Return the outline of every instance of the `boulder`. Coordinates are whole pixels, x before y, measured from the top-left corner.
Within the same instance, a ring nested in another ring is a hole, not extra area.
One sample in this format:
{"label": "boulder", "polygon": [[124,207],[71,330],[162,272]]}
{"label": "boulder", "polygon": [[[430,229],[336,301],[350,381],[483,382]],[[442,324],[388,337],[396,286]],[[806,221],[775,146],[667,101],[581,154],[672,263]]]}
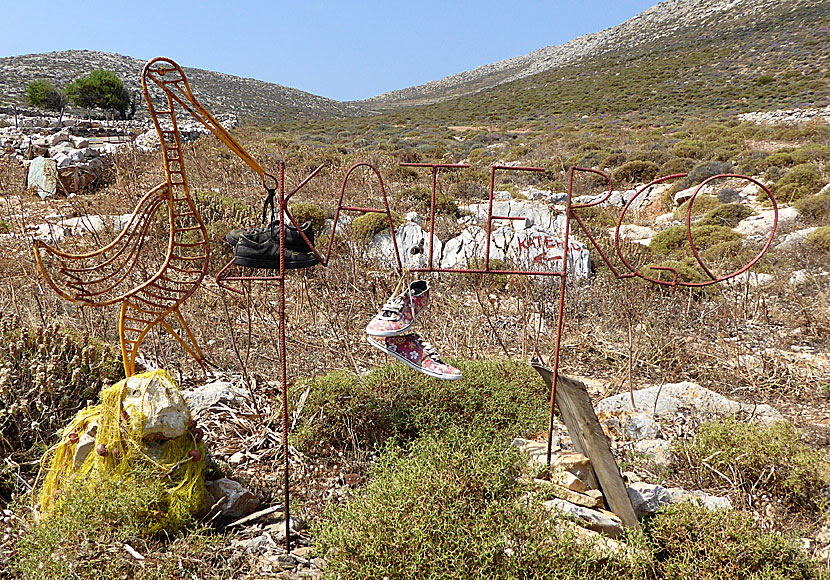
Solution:
{"label": "boulder", "polygon": [[[651,387],[634,391],[635,408],[649,414],[657,420],[671,420],[681,413],[699,416],[703,418],[713,418],[719,416],[739,414],[766,422],[778,421],[783,419],[780,413],[772,407],[764,404],[754,405],[746,404],[731,400],[719,394],[691,382],[684,382]],[[597,402],[596,409],[598,414],[602,412],[613,414],[631,409],[630,393],[620,393]]]}
{"label": "boulder", "polygon": [[42,157],[35,157],[29,165],[27,177],[27,186],[29,190],[33,190],[41,199],[47,199],[54,196],[57,192],[58,174],[57,162],[53,159]]}
{"label": "boulder", "polygon": [[[530,225],[534,225],[543,230],[560,234],[564,231],[566,221],[564,213],[553,214],[547,204],[536,201],[510,199],[506,201],[493,201],[492,215],[499,216],[524,218]],[[487,221],[489,205],[488,201],[461,207],[460,209],[467,212],[483,223]],[[506,223],[499,223],[497,219],[494,228],[512,224]]]}
{"label": "boulder", "polygon": [[668,488],[667,490],[671,497],[672,502],[676,503],[683,502],[693,502],[711,511],[727,509],[732,509],[731,501],[725,497],[711,495],[701,491],[688,491],[681,488]]}
{"label": "boulder", "polygon": [[[428,265],[430,246],[434,246],[433,265],[441,264],[442,241],[436,236],[432,236],[430,241],[430,234],[422,229],[415,221],[407,221],[396,229],[395,238],[402,266],[406,268],[426,267]],[[395,263],[392,239],[389,231],[383,231],[373,238],[370,254],[390,266]]]}
{"label": "boulder", "polygon": [[672,503],[673,499],[668,490],[662,486],[643,482],[638,482],[630,484],[627,489],[630,498],[636,515],[639,518],[656,513],[659,509]]}
{"label": "boulder", "polygon": [[217,380],[193,389],[187,390],[183,392],[184,398],[194,416],[207,411],[214,405],[221,401],[231,403],[241,399],[247,397],[247,393],[240,387],[229,382],[225,381]]}
{"label": "boulder", "polygon": [[165,371],[156,371],[127,378],[124,387],[123,409],[132,419],[137,414],[144,419],[144,439],[151,440],[173,439],[183,435],[187,432],[191,417],[190,411],[181,393]]}
{"label": "boulder", "polygon": [[801,246],[809,235],[816,231],[817,227],[811,227],[809,228],[804,228],[788,234],[776,245],[776,249],[786,251],[794,250]]}
{"label": "boulder", "polygon": [[[755,215],[747,217],[736,225],[734,231],[750,238],[754,236],[761,241],[768,238],[773,226],[774,220],[774,210],[769,210],[761,211]],[[793,224],[799,215],[798,209],[792,207],[784,207],[778,209],[778,228]]]}
{"label": "boulder", "polygon": [[580,523],[589,529],[594,531],[603,533],[612,538],[616,538],[622,534],[622,522],[614,513],[603,510],[597,510],[574,504],[558,498],[543,503],[543,507],[550,512],[556,512],[574,518]]}
{"label": "boulder", "polygon": [[238,519],[256,512],[260,507],[260,503],[259,499],[243,486],[237,482],[227,478],[221,478],[217,480],[205,482],[205,490],[209,496],[208,503],[212,505],[223,498],[225,499],[220,508],[223,516],[232,519]]}

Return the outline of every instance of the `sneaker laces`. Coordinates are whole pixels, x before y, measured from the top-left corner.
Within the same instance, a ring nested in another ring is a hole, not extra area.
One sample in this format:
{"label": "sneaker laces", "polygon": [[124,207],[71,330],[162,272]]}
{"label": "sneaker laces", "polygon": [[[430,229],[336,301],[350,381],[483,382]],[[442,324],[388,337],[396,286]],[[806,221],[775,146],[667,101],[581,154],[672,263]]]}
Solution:
{"label": "sneaker laces", "polygon": [[397,317],[401,312],[405,304],[405,298],[409,298],[410,310],[414,313],[414,299],[411,293],[407,290],[406,292],[390,298],[386,302],[381,309],[381,317],[388,318]]}
{"label": "sneaker laces", "polygon": [[441,359],[435,347],[425,340],[419,335],[415,334],[414,337],[416,341],[423,350],[426,355],[432,360],[437,363],[441,364],[445,364]]}

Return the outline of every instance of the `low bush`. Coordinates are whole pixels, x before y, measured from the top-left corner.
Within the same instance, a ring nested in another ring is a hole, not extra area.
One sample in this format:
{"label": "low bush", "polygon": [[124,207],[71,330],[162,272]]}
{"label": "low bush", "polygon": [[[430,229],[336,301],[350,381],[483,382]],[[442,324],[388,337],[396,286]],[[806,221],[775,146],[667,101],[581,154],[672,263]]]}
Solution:
{"label": "low bush", "polygon": [[[712,195],[698,194],[695,198],[694,202],[692,206],[693,210],[693,220],[697,216],[714,211],[722,205],[718,198]],[[687,215],[689,204],[689,199],[679,206],[674,212],[673,218],[685,222]]]}
{"label": "low bush", "polygon": [[687,157],[675,157],[670,159],[661,165],[659,171],[659,175],[664,176],[672,175],[682,173],[689,173],[697,163],[697,160]]}
{"label": "low bush", "polygon": [[676,442],[674,449],[679,468],[685,468],[698,476],[698,485],[719,489],[731,487],[720,473],[727,474],[738,489],[744,493],[765,494],[779,499],[792,508],[807,508],[819,512],[828,506],[823,492],[830,483],[830,456],[806,445],[801,438],[801,432],[790,423],[782,421],[769,426],[728,418],[703,424],[693,439]]}
{"label": "low bush", "polygon": [[55,326],[31,328],[24,326],[16,316],[10,315],[3,318],[0,328],[0,452],[20,454],[25,457],[33,446],[38,446],[37,454],[50,442],[55,432],[64,426],[87,401],[96,399],[101,388],[124,377],[120,354],[114,348],[84,336],[79,336]]}
{"label": "low bush", "polygon": [[[184,533],[172,541],[154,537],[148,533],[148,524],[155,518],[160,503],[167,494],[164,480],[156,475],[151,477],[90,480],[77,480],[61,494],[61,501],[41,524],[15,520],[18,529],[12,566],[16,577],[22,580],[50,580],[58,578],[82,578],[86,580],[109,580],[113,578],[150,578],[165,580],[192,576],[209,579],[231,577],[229,566],[217,549],[218,538],[209,535],[204,529],[196,528]],[[124,547],[127,543],[147,558],[138,562]]]}
{"label": "low bush", "polygon": [[[402,199],[407,199],[417,204],[415,210],[424,216],[428,216],[431,208],[431,189],[421,186],[415,186],[405,190],[402,194]],[[460,217],[460,212],[456,201],[450,196],[444,192],[440,191],[436,191],[436,199],[435,208],[436,214],[441,214],[450,216],[456,218]]]}
{"label": "low bush", "polygon": [[710,580],[756,579],[761,580],[802,580],[820,577],[814,566],[801,551],[793,539],[774,532],[762,530],[750,515],[730,510],[710,511],[702,506],[687,503],[670,506],[646,522],[645,531],[654,549],[654,577],[663,580],[705,579]]}
{"label": "low bush", "polygon": [[310,387],[297,437],[299,446],[307,452],[326,451],[332,447],[365,448],[381,444],[392,436],[404,440],[416,437],[422,433],[438,431],[452,425],[480,425],[494,436],[503,435],[509,444],[509,437],[544,429],[546,424],[548,392],[544,384],[527,364],[508,361],[462,361],[454,363],[463,373],[463,379],[455,381],[441,381],[410,370],[402,364],[386,364],[363,376],[343,371],[332,372],[298,385],[299,390]]}
{"label": "low bush", "polygon": [[824,254],[830,254],[830,226],[824,226],[818,228],[807,237],[805,241],[807,245],[812,251]]}
{"label": "low bush", "polygon": [[702,225],[723,226],[731,228],[735,227],[740,221],[753,214],[753,211],[748,207],[742,204],[736,203],[731,203],[722,205],[708,212],[703,219],[699,221],[697,225]]}
{"label": "low bush", "polygon": [[[650,252],[654,255],[668,257],[679,257],[691,254],[685,224],[665,229],[654,236],[651,243],[648,247]],[[723,243],[739,240],[743,237],[728,227],[711,225],[692,225],[691,234],[696,248],[701,252]]]}
{"label": "low bush", "polygon": [[780,203],[791,203],[802,198],[818,193],[818,192],[826,182],[822,177],[820,172],[817,166],[811,163],[803,163],[793,167],[775,184],[772,192],[776,199]]}
{"label": "low bush", "polygon": [[477,435],[455,429],[438,436],[428,436],[416,442],[408,454],[391,448],[382,457],[369,484],[343,506],[329,509],[316,532],[332,575],[344,580],[399,579],[518,579],[644,578],[647,563],[638,553],[629,561],[624,553],[615,555],[593,548],[590,542],[580,541],[564,526],[560,526],[534,501],[521,500],[522,488],[516,483],[518,454]]}
{"label": "low bush", "polygon": [[827,217],[830,213],[830,192],[821,194],[804,197],[796,201],[793,205],[800,213],[805,218],[815,220]]}
{"label": "low bush", "polygon": [[319,205],[313,203],[301,202],[291,204],[289,210],[297,225],[298,226],[310,221],[314,232],[318,233],[323,232],[325,227],[326,213]]}
{"label": "low bush", "polygon": [[649,161],[637,160],[633,160],[625,163],[614,172],[613,176],[615,181],[626,183],[646,183],[657,177],[659,171],[659,167],[656,163]]}
{"label": "low bush", "polygon": [[[389,223],[386,213],[371,212],[356,217],[350,224],[349,229],[352,237],[357,240],[369,240],[379,233],[389,230]],[[393,217],[393,226],[400,222]]]}
{"label": "low bush", "polygon": [[702,182],[707,179],[716,175],[733,173],[734,169],[731,163],[719,161],[710,161],[696,165],[689,173],[688,176],[676,184],[673,190],[680,191]]}

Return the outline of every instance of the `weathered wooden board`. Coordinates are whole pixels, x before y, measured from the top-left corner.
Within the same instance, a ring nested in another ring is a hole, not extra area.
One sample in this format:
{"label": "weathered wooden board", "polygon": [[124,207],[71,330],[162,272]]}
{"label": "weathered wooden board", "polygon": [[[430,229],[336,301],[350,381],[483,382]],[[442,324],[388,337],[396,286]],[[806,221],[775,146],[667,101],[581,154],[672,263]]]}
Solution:
{"label": "weathered wooden board", "polygon": [[[582,382],[559,374],[555,400],[576,449],[589,458],[607,505],[621,520],[626,527],[639,528],[639,524],[625,485],[607,439],[598,420],[585,386]],[[553,371],[534,361],[530,364],[541,376],[549,388],[552,388]]]}

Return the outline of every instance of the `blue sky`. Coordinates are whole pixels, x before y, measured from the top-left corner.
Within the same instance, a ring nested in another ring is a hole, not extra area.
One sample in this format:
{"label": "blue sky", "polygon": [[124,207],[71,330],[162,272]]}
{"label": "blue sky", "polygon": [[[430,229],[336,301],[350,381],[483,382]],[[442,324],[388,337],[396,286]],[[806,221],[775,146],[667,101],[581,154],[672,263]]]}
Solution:
{"label": "blue sky", "polygon": [[482,0],[398,2],[369,0],[268,2],[263,0],[207,1],[128,2],[88,0],[82,2],[42,0],[35,2],[12,2],[4,8],[0,29],[0,56],[78,49],[114,52],[144,60],[157,56],[169,56],[184,66],[200,68],[277,83],[338,100],[355,100],[423,83],[503,59],[526,54],[544,46],[561,44],[581,35],[617,25],[656,4],[657,0],[512,1]]}

